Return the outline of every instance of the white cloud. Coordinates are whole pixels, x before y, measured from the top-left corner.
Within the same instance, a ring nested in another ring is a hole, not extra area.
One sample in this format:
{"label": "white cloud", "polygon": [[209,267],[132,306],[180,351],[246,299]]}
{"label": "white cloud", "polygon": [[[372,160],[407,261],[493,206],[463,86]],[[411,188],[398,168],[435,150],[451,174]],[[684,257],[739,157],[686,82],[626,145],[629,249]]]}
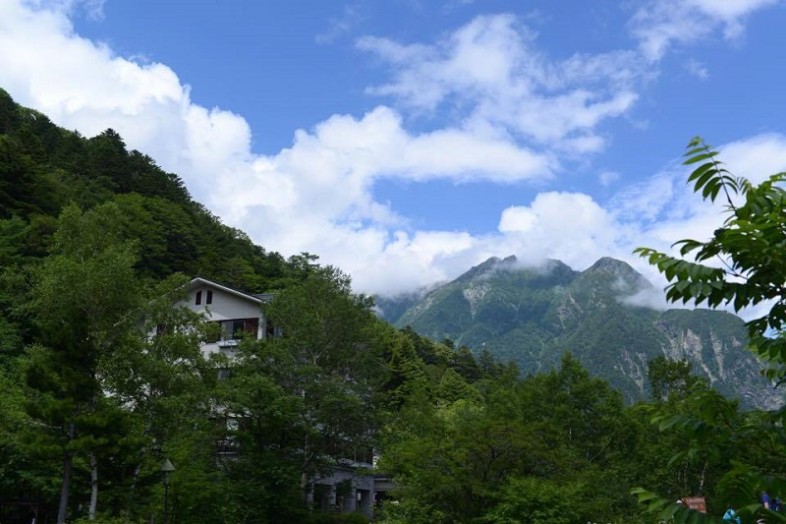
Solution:
{"label": "white cloud", "polygon": [[623,187],[612,199],[611,204],[620,218],[626,221],[634,220],[649,223],[664,219],[669,210],[673,209],[675,197],[675,192],[679,192],[677,185],[683,171],[678,168],[673,168],[648,178],[641,182]]}
{"label": "white cloud", "polygon": [[613,254],[618,256],[623,255],[615,244],[619,242],[624,226],[614,221],[614,217],[589,196],[581,193],[548,192],[538,194],[529,206],[516,206],[505,209],[501,215],[499,230],[516,249],[512,252],[525,261],[534,255],[534,261],[550,258],[561,260],[573,267],[586,267],[602,256]]}
{"label": "white cloud", "polygon": [[337,17],[331,17],[328,21],[328,28],[322,32],[316,35],[315,39],[318,44],[327,44],[331,43],[340,37],[350,32],[355,25],[363,18],[360,12],[360,7],[355,4],[348,4],[343,7],[342,14]]}
{"label": "white cloud", "polygon": [[690,74],[703,81],[709,79],[709,71],[705,65],[695,59],[691,59],[685,63],[684,67]]}
{"label": "white cloud", "polygon": [[720,157],[730,171],[737,176],[743,176],[759,183],[773,174],[786,171],[786,136],[775,133],[767,133],[726,144],[720,148]]}
{"label": "white cloud", "polygon": [[[565,168],[556,160],[570,153],[598,151],[606,143],[598,128],[606,119],[626,113],[637,98],[633,89],[644,73],[635,65],[635,54],[623,52],[600,55],[577,55],[563,61],[550,60],[534,47],[535,37],[511,17],[481,17],[435,45],[402,45],[389,40],[365,39],[358,44],[380,56],[397,71],[393,81],[378,88],[421,110],[431,110],[448,100],[464,111],[453,125],[415,134],[406,128],[403,110],[380,106],[360,116],[334,115],[309,130],[296,131],[292,146],[269,156],[257,155],[251,149],[251,129],[243,118],[228,111],[196,105],[175,72],[162,63],[139,63],[75,34],[68,15],[75,4],[39,4],[35,7],[7,0],[0,3],[0,83],[18,102],[41,110],[59,124],[89,136],[113,126],[131,147],[148,153],[167,170],[180,174],[195,197],[232,225],[246,230],[256,242],[287,255],[308,251],[350,272],[359,291],[389,293],[414,289],[453,277],[491,256],[515,255],[526,263],[557,257],[577,269],[584,269],[605,254],[626,260],[657,282],[655,272],[630,252],[640,244],[668,250],[672,241],[688,236],[702,238],[717,226],[719,213],[696,199],[684,182],[687,169],[670,166],[642,185],[625,188],[606,204],[578,192],[547,192],[501,211],[498,230],[482,234],[455,231],[413,230],[391,205],[374,200],[373,187],[381,179],[507,182],[540,181],[558,175]],[[732,171],[755,178],[786,169],[786,136],[771,133],[728,144],[721,151]],[[606,173],[600,177],[610,183],[618,175]]]}
{"label": "white cloud", "polygon": [[647,75],[634,53],[622,51],[594,55],[576,54],[564,60],[553,60],[536,47],[537,35],[511,14],[478,17],[436,43],[404,45],[385,38],[365,37],[358,40],[358,47],[375,55],[392,67],[394,73],[391,82],[369,88],[371,94],[394,97],[408,108],[427,113],[435,112],[444,105],[450,106],[464,126],[472,128],[491,128],[562,151],[580,153],[594,152],[604,148],[605,140],[595,129],[605,120],[625,114],[632,108],[638,97],[634,87]]}
{"label": "white cloud", "polygon": [[109,127],[116,128],[130,146],[151,155],[166,169],[180,173],[193,193],[202,196],[210,188],[212,175],[218,167],[248,153],[250,130],[243,119],[229,112],[216,109],[207,110],[191,103],[188,87],[181,84],[176,74],[168,67],[159,63],[140,64],[116,55],[106,46],[92,42],[73,33],[68,11],[58,4],[52,10],[41,6],[34,10],[17,2],[3,2],[0,6],[0,82],[20,104],[34,107],[48,115],[56,123],[92,136]]}
{"label": "white cloud", "polygon": [[744,22],[749,15],[756,11],[779,3],[781,0],[648,0],[634,15],[629,23],[633,36],[639,40],[641,52],[651,61],[660,60],[672,44],[682,44],[704,39],[721,30],[725,39],[737,39],[744,33]]}
{"label": "white cloud", "polygon": [[[629,303],[659,309],[681,305],[666,304],[660,291],[666,283],[663,277],[643,260],[632,255],[633,248],[646,246],[677,255],[672,243],[685,237],[705,241],[722,222],[724,214],[724,202],[711,204],[693,193],[686,181],[691,167],[671,165],[642,183],[624,188],[603,207],[586,194],[554,192],[540,194],[527,206],[513,206],[502,212],[499,228],[501,236],[494,241],[505,248],[497,251],[496,255],[513,253],[525,260],[536,261],[555,257],[578,269],[586,268],[601,256],[610,255],[630,263],[656,286],[655,290],[644,291],[626,299]],[[772,174],[786,171],[786,135],[769,133],[755,136],[719,146],[720,158],[735,175],[744,175],[756,183]],[[742,312],[743,317],[749,319],[763,313],[761,307]]]}
{"label": "white cloud", "polygon": [[638,291],[634,294],[630,296],[620,298],[621,303],[662,311],[669,309],[678,308],[682,306],[681,304],[673,304],[666,301],[665,296],[661,289],[652,287],[654,288],[645,288]]}
{"label": "white cloud", "polygon": [[774,5],[782,0],[726,0],[722,1],[712,0],[690,0],[687,2],[711,18],[722,21],[725,25],[724,31],[727,38],[734,38],[738,37],[743,29],[742,23],[747,15],[757,10]]}
{"label": "white cloud", "polygon": [[79,11],[83,11],[91,18],[95,20],[99,20],[103,18],[104,14],[104,8],[105,0],[26,0],[26,4],[35,9],[46,8],[66,14],[73,14]]}
{"label": "white cloud", "polygon": [[381,248],[379,252],[364,265],[355,264],[354,280],[358,285],[375,293],[394,295],[404,290],[414,290],[453,278],[478,262],[478,252],[482,250],[479,239],[465,232],[429,231],[420,231],[410,234],[399,230],[393,235],[393,239]]}
{"label": "white cloud", "polygon": [[[609,205],[610,211],[617,221],[624,223],[629,227],[636,246],[652,247],[674,255],[679,253],[671,246],[675,241],[687,238],[703,241],[710,238],[725,216],[725,202],[720,199],[712,204],[693,193],[686,181],[691,168],[683,166],[668,166],[664,171],[654,176],[646,183],[623,190]],[[750,137],[717,147],[720,153],[718,157],[734,175],[744,176],[755,183],[760,182],[772,174],[786,171],[786,135],[769,133]],[[639,264],[635,266],[660,287],[666,283],[651,267]],[[762,314],[766,305],[751,308],[741,313],[742,318],[750,319]],[[640,296],[641,305],[652,301],[652,296]],[[707,263],[717,265],[721,262],[711,260]],[[637,208],[641,214],[634,213]]]}
{"label": "white cloud", "polygon": [[509,182],[550,176],[557,162],[548,155],[535,153],[507,141],[470,134],[461,130],[447,129],[413,136],[403,129],[400,115],[387,107],[378,107],[359,120],[349,116],[334,116],[318,125],[312,133],[298,130],[292,147],[270,157],[256,157],[250,169],[246,166],[235,166],[225,179],[229,185],[251,188],[231,197],[233,187],[219,188],[220,195],[214,198],[215,205],[220,206],[224,197],[232,204],[223,210],[237,221],[243,219],[243,210],[262,207],[268,209],[278,217],[290,212],[293,223],[304,212],[329,222],[338,222],[350,219],[383,223],[396,222],[395,217],[372,199],[370,189],[375,180],[386,177],[393,177],[419,181],[442,178],[457,180],[490,180],[496,182]]}
{"label": "white cloud", "polygon": [[602,171],[598,176],[598,180],[602,186],[606,187],[610,186],[619,180],[621,176],[618,172],[612,171]]}
{"label": "white cloud", "polygon": [[[682,166],[676,162],[640,183],[622,188],[608,204],[618,221],[638,224],[647,236],[660,244],[659,248],[666,249],[670,243],[683,238],[695,238],[699,240],[708,238],[717,226],[725,209],[725,202],[721,199],[712,204],[692,192],[692,185],[686,182],[692,166]],[[720,154],[718,158],[734,176],[744,176],[757,184],[772,174],[786,170],[786,135],[769,133],[757,135],[716,147]]]}

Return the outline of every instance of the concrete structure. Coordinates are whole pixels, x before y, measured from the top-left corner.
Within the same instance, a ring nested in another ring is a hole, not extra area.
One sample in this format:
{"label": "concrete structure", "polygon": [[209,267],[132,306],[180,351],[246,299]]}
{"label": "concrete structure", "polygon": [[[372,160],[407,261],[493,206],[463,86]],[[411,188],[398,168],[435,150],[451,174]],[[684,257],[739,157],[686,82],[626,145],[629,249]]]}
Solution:
{"label": "concrete structure", "polygon": [[371,464],[346,461],[344,463],[336,465],[328,476],[312,480],[310,496],[310,502],[315,509],[345,513],[359,512],[371,519],[373,515],[375,496],[375,479],[370,470]]}
{"label": "concrete structure", "polygon": [[373,518],[374,511],[387,497],[393,488],[392,481],[386,476],[373,473],[371,464],[347,461],[334,467],[328,476],[312,480],[311,489],[308,502],[316,509],[341,513],[360,512],[369,519]]}

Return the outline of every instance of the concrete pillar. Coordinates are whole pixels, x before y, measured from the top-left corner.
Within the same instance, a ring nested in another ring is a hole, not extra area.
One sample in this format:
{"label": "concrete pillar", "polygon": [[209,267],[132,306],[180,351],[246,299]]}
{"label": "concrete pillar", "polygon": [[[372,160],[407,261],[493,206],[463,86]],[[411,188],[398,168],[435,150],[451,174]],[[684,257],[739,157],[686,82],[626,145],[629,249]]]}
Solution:
{"label": "concrete pillar", "polygon": [[373,491],[369,490],[362,489],[358,490],[359,498],[359,509],[366,517],[371,518],[373,517]]}
{"label": "concrete pillar", "polygon": [[314,484],[310,483],[308,486],[306,494],[306,505],[309,509],[313,508],[314,504]]}
{"label": "concrete pillar", "polygon": [[350,493],[343,498],[342,513],[354,513],[357,509],[357,501],[358,497],[357,490],[353,489]]}
{"label": "concrete pillar", "polygon": [[329,511],[333,510],[336,504],[336,488],[335,484],[330,484],[325,497],[322,507],[323,511]]}

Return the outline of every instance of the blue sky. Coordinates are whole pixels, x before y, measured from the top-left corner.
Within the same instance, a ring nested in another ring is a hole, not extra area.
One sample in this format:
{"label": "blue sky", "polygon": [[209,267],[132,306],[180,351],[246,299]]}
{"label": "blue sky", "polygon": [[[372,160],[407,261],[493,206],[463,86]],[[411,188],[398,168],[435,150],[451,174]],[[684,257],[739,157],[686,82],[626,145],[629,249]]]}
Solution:
{"label": "blue sky", "polygon": [[705,205],[691,195],[678,160],[688,139],[698,134],[720,148],[733,171],[757,179],[786,167],[783,101],[786,5],[779,0],[537,1],[455,0],[322,1],[180,0],[0,0],[0,84],[20,103],[43,111],[59,124],[91,136],[110,126],[120,132],[128,146],[150,154],[161,166],[182,176],[193,196],[230,224],[247,231],[257,243],[287,255],[308,251],[352,274],[357,290],[385,294],[409,291],[451,278],[491,256],[517,255],[525,265],[556,257],[581,270],[604,254],[626,259],[652,279],[654,273],[630,254],[640,244],[667,249],[672,241],[685,237],[705,238],[719,221],[719,209]]}

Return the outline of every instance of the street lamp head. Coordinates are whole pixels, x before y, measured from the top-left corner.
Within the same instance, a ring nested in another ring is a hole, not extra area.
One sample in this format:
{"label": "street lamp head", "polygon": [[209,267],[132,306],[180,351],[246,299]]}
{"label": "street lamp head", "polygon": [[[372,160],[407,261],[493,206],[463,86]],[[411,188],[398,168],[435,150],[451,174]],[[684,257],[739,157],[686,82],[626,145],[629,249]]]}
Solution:
{"label": "street lamp head", "polygon": [[167,458],[165,458],[160,467],[160,471],[166,475],[176,470],[175,469],[175,468],[171,461]]}
{"label": "street lamp head", "polygon": [[169,474],[175,470],[175,468],[171,461],[166,457],[163,461],[160,467],[160,470],[163,474],[164,494],[164,523],[169,524],[168,500],[169,482]]}

